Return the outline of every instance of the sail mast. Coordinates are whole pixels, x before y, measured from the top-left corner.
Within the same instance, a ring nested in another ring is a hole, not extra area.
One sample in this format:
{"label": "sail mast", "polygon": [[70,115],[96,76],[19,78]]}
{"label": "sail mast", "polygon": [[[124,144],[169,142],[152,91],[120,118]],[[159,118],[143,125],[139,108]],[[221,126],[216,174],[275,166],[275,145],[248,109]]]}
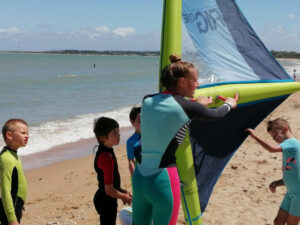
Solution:
{"label": "sail mast", "polygon": [[162,20],[161,44],[160,56],[159,75],[159,92],[163,89],[160,85],[160,78],[162,70],[166,65],[170,64],[169,55],[174,54],[181,56],[181,30],[182,4],[182,0],[164,0]]}

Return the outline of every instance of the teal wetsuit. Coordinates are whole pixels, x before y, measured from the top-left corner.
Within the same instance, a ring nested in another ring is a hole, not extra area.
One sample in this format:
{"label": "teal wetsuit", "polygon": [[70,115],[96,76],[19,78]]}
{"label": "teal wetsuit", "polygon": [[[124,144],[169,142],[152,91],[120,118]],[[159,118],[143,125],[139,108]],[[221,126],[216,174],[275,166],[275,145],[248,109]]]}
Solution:
{"label": "teal wetsuit", "polygon": [[165,93],[150,96],[146,96],[143,102],[141,112],[141,124],[142,160],[141,164],[137,166],[134,172],[132,184],[133,188],[133,221],[134,225],[150,225],[153,220],[153,225],[176,225],[180,202],[180,184],[176,166],[175,152],[178,147],[183,141],[191,119],[202,119],[202,120],[223,118],[229,112],[231,107],[227,103],[216,109],[210,109],[196,102],[187,101],[184,97],[165,92]]}
{"label": "teal wetsuit", "polygon": [[1,224],[7,224],[14,221],[20,221],[22,214],[22,210],[27,194],[27,183],[24,175],[21,161],[16,151],[10,149],[6,147],[4,147],[0,154],[0,183],[1,193],[0,212],[0,216]]}
{"label": "teal wetsuit", "polygon": [[282,147],[283,159],[283,177],[284,183],[287,188],[287,192],[281,204],[280,208],[285,211],[294,216],[300,217],[300,143],[296,138],[291,138],[286,140],[279,145]]}

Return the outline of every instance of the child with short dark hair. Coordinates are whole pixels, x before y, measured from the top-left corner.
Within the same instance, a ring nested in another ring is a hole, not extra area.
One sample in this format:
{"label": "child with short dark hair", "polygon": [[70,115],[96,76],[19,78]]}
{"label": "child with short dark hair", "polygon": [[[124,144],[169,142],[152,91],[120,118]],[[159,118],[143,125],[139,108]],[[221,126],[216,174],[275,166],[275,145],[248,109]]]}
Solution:
{"label": "child with short dark hair", "polygon": [[300,142],[293,137],[290,126],[286,120],[281,118],[276,119],[268,122],[267,129],[268,133],[270,134],[274,141],[280,145],[272,145],[268,143],[260,138],[254,133],[253,129],[246,129],[250,134],[251,137],[255,140],[264,148],[271,152],[282,152],[283,158],[283,179],[278,180],[272,182],[269,186],[270,190],[274,193],[276,191],[276,187],[285,185],[287,188],[287,192],[280,206],[280,208],[274,222],[275,225],[297,225],[300,220]]}
{"label": "child with short dark hair", "polygon": [[117,199],[121,199],[125,204],[131,204],[132,198],[131,194],[125,190],[122,189],[121,186],[120,176],[116,157],[114,153],[113,146],[118,145],[120,140],[119,128],[119,124],[113,119],[105,117],[100,117],[94,121],[94,133],[99,145],[94,162],[94,167],[97,174],[98,184],[98,189],[94,197],[94,204],[97,211],[100,216],[100,224],[105,225],[116,225],[117,209],[118,205],[117,203]]}
{"label": "child with short dark hair", "polygon": [[135,168],[135,164],[136,162],[141,163],[141,149],[140,145],[141,145],[140,141],[141,137],[140,126],[140,117],[141,107],[134,106],[131,110],[129,116],[130,121],[132,125],[135,129],[135,131],[130,138],[129,137],[126,144],[127,152],[127,156],[129,165],[129,169],[132,177]]}
{"label": "child with short dark hair", "polygon": [[22,164],[20,159],[17,153],[18,148],[26,146],[28,139],[28,124],[24,120],[20,119],[9,119],[4,125],[2,129],[2,133],[6,146],[2,150],[0,154],[0,186],[1,190],[0,211],[0,219],[1,225],[19,225],[22,215],[23,208],[27,195],[27,185],[23,170]]}

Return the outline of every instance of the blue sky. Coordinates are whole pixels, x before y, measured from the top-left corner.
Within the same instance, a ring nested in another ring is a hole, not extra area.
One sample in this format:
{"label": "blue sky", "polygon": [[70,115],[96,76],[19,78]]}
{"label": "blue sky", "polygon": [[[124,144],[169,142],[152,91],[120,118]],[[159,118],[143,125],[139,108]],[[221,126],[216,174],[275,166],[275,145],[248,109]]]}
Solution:
{"label": "blue sky", "polygon": [[[22,50],[23,51],[37,51],[70,49],[93,50],[160,50],[160,42],[162,7],[162,0],[40,0],[0,0],[0,51]],[[236,1],[251,25],[268,48],[275,50],[300,51],[300,0],[236,0]]]}

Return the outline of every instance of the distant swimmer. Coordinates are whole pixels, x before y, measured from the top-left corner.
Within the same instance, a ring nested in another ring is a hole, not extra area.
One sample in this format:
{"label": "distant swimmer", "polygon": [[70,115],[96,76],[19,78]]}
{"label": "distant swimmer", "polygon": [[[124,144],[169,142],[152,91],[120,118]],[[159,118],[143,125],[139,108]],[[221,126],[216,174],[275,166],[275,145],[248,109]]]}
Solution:
{"label": "distant swimmer", "polygon": [[293,79],[296,80],[296,69],[294,69]]}
{"label": "distant swimmer", "polygon": [[94,64],[93,66],[95,69],[96,65],[96,64]]}

